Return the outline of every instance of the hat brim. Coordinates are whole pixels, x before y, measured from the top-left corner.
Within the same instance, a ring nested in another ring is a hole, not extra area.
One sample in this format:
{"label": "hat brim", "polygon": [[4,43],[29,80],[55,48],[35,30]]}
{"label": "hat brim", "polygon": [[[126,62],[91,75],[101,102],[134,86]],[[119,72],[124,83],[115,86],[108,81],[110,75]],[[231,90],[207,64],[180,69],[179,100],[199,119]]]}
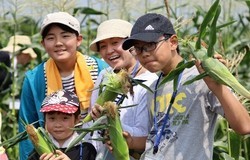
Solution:
{"label": "hat brim", "polygon": [[90,45],[90,49],[95,52],[98,52],[97,45],[97,43],[103,40],[116,37],[119,38],[124,38],[129,37],[124,35],[120,34],[122,35],[116,34],[108,34],[103,36],[102,36],[95,39]]}
{"label": "hat brim", "polygon": [[135,34],[131,36],[131,37],[127,39],[123,42],[122,47],[125,50],[127,50],[133,46],[135,41],[151,42],[157,42],[159,38],[159,37],[163,35],[162,33],[137,33],[139,34]]}
{"label": "hat brim", "polygon": [[53,111],[65,113],[70,114],[74,114],[78,109],[78,107],[74,106],[65,105],[59,104],[52,104],[54,105],[49,105],[45,106],[40,109],[40,112],[46,113],[47,112],[53,112]]}
{"label": "hat brim", "polygon": [[72,29],[77,32],[79,33],[77,34],[80,34],[80,30],[77,29],[71,26],[68,22],[64,22],[63,20],[54,20],[56,21],[52,21],[43,26],[42,27],[40,31],[40,33],[42,36],[44,31],[49,25],[56,24],[61,24],[66,26]]}
{"label": "hat brim", "polygon": [[[20,51],[21,47],[17,45],[18,46],[8,46],[4,48],[1,49],[1,51],[6,51],[10,53]],[[30,55],[32,59],[34,59],[38,56],[37,55],[32,48],[28,48],[24,50],[23,49],[22,53],[27,54],[29,54]]]}

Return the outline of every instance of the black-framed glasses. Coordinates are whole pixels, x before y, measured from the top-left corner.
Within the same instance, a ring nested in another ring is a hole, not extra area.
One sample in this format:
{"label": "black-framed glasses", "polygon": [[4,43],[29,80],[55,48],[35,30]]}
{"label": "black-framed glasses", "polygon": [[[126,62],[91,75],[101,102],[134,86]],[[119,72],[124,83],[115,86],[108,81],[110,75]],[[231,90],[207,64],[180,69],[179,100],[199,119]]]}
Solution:
{"label": "black-framed glasses", "polygon": [[129,52],[134,55],[138,55],[143,53],[143,51],[145,52],[149,52],[155,50],[157,46],[157,44],[163,41],[169,40],[168,39],[172,36],[169,36],[165,37],[166,38],[160,40],[156,42],[151,42],[144,44],[142,47],[138,47],[134,46],[129,49]]}

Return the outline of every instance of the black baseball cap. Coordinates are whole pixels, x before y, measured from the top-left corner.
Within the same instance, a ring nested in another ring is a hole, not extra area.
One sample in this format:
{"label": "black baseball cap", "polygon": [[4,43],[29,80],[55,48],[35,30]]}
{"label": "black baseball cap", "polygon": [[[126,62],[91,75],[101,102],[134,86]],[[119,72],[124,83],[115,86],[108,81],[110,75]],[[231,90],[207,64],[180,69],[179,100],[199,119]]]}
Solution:
{"label": "black baseball cap", "polygon": [[152,13],[148,13],[138,18],[135,23],[132,29],[130,37],[123,42],[122,48],[125,50],[126,50],[132,47],[134,43],[135,40],[138,40],[146,42],[157,42],[160,36],[165,35],[163,34],[170,35],[176,34],[172,24],[169,19],[164,16],[160,14]]}

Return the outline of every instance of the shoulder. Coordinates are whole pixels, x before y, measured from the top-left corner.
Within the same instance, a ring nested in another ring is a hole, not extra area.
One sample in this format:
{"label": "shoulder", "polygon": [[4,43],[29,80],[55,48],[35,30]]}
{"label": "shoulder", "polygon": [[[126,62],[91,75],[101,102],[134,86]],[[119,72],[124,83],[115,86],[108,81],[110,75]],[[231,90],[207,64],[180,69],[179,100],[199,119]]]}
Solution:
{"label": "shoulder", "polygon": [[36,73],[39,73],[44,72],[44,63],[46,62],[43,62],[41,63],[34,68],[30,70],[29,69],[26,73],[26,75],[36,75]]}
{"label": "shoulder", "polygon": [[156,73],[152,73],[152,72],[147,71],[137,77],[135,78],[137,79],[148,80],[143,84],[150,85],[154,82],[154,81],[158,79],[158,77]]}
{"label": "shoulder", "polygon": [[108,67],[108,64],[103,60],[97,57],[93,56],[84,55],[87,65],[95,65],[99,68],[98,69],[99,72],[103,69]]}

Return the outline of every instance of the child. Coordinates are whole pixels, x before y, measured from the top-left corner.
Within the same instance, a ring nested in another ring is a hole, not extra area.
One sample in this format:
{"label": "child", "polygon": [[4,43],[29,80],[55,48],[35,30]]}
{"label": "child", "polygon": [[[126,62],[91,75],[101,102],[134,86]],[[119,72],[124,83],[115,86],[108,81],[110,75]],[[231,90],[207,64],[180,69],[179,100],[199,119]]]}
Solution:
{"label": "child", "polygon": [[[45,97],[51,93],[60,89],[66,89],[75,93],[79,98],[81,109],[82,119],[87,114],[90,103],[91,90],[93,89],[94,83],[100,70],[107,65],[104,62],[78,52],[78,49],[82,42],[82,38],[79,21],[74,17],[66,12],[55,12],[47,15],[42,22],[41,31],[42,40],[41,43],[46,51],[50,58],[40,64],[32,70],[31,70],[26,73],[22,88],[20,109],[19,112],[19,119],[25,120],[29,124],[39,120],[39,126],[43,127],[43,114],[39,112],[41,105],[41,103]],[[33,145],[27,140],[21,142],[19,148],[20,160],[26,160],[29,152],[32,151]],[[19,132],[24,131],[24,126],[19,122]]]}
{"label": "child", "polygon": [[[70,128],[73,128],[79,122],[80,118],[80,106],[79,101],[76,95],[72,92],[65,90],[58,90],[45,98],[42,104],[40,112],[44,113],[45,123],[45,127],[49,134],[52,140],[56,147],[60,149],[57,153],[59,155],[55,158],[65,160],[69,159],[76,160],[94,160],[96,156],[96,151],[94,147],[91,143],[86,142],[82,142],[74,147],[64,154],[63,152],[74,139],[79,135],[74,131]],[[46,154],[41,155],[40,160],[52,159],[56,157],[52,153],[48,154],[44,153]],[[28,159],[38,159],[39,156],[36,152],[35,156],[34,154]]]}
{"label": "child", "polygon": [[[179,76],[178,86],[176,96],[173,91],[173,82],[167,83],[153,94],[149,94],[148,101],[149,99],[148,107],[151,107],[153,118],[153,126],[147,140],[146,149],[141,159],[154,160],[173,159],[177,160],[212,159],[213,151],[213,144],[214,130],[217,118],[219,114],[225,117],[229,123],[230,127],[240,134],[246,134],[250,133],[250,118],[246,109],[232,93],[228,87],[217,83],[209,77],[206,77],[202,80],[197,81],[189,85],[181,85],[194,76],[204,72],[198,60],[196,66],[189,69],[185,69]],[[149,13],[140,17],[135,23],[132,29],[130,38],[124,41],[123,45],[123,49],[129,49],[136,57],[145,68],[152,72],[160,72],[159,79],[151,86],[156,89],[160,80],[172,70],[176,68],[177,64],[183,60],[178,49],[178,39],[172,24],[167,18],[162,15],[153,13]],[[164,119],[170,122],[163,126]],[[172,99],[173,105],[170,109],[170,99]],[[168,107],[171,111],[167,113]]]}

